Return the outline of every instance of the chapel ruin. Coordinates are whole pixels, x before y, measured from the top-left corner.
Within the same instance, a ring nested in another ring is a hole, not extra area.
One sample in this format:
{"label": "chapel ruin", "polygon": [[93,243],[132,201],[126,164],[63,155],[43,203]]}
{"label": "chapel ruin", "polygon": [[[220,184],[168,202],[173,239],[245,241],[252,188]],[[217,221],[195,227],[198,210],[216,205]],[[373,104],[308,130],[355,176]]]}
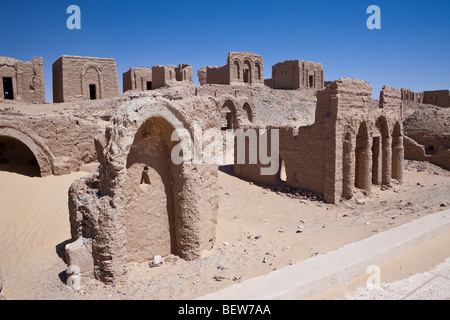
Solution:
{"label": "chapel ruin", "polygon": [[230,52],[228,55],[227,64],[220,67],[213,67],[207,66],[198,70],[199,81],[201,85],[208,84],[225,84],[227,85],[243,83],[254,84],[264,84],[263,71],[263,61],[261,56],[253,53],[241,52]]}
{"label": "chapel ruin", "polygon": [[57,103],[85,99],[94,100],[115,97],[119,96],[119,87],[116,63],[114,59],[71,56],[63,55],[53,63],[53,102]]}
{"label": "chapel ruin", "polygon": [[0,57],[0,77],[1,81],[0,90],[0,101],[5,100],[13,100],[31,102],[41,103],[45,102],[45,88],[44,81],[43,60],[42,58],[34,57],[32,61],[22,61],[7,57]]}

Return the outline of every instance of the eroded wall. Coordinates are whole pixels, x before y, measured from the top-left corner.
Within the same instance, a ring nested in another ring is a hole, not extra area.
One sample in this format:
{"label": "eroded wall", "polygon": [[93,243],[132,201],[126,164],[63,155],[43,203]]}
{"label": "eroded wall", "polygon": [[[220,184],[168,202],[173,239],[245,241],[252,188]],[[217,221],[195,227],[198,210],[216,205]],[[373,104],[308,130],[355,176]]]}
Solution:
{"label": "eroded wall", "polygon": [[123,92],[131,90],[149,90],[153,89],[152,78],[152,68],[130,68],[127,72],[123,73]]}
{"label": "eroded wall", "polygon": [[99,171],[84,179],[73,183],[69,193],[69,206],[72,238],[74,242],[81,238],[86,245],[86,252],[91,252],[95,277],[105,282],[116,282],[126,278],[127,263],[133,261],[147,261],[155,255],[165,255],[174,253],[188,260],[200,257],[202,249],[210,249],[214,243],[218,208],[217,165],[205,165],[185,163],[176,164],[169,156],[176,141],[171,141],[170,137],[174,129],[187,130],[192,133],[192,124],[196,121],[201,121],[203,130],[217,127],[218,117],[215,103],[200,97],[193,97],[178,101],[171,101],[161,97],[135,99],[125,102],[113,118],[105,134],[96,138],[96,148],[101,165]]}
{"label": "eroded wall", "polygon": [[313,88],[320,89],[324,87],[324,73],[322,64],[313,62],[297,60],[290,60],[278,63],[272,66],[272,88],[277,89],[286,89],[309,88]]}
{"label": "eroded wall", "polygon": [[[31,61],[22,61],[6,57],[0,57],[0,100],[11,98],[13,100],[40,103],[45,102],[45,87],[43,65],[43,58],[34,57]],[[12,95],[5,95],[5,88],[9,87],[9,81],[12,86]],[[8,84],[5,83],[7,77]]]}

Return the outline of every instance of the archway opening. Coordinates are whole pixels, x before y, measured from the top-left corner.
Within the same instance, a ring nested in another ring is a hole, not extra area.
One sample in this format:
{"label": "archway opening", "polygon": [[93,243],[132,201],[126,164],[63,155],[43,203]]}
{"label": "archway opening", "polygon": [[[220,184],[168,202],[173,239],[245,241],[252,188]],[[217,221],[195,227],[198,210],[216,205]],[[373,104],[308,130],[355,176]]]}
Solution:
{"label": "archway opening", "polygon": [[261,65],[259,63],[255,63],[256,68],[257,78],[258,80],[262,80]]}
{"label": "archway opening", "polygon": [[381,162],[381,181],[379,181],[381,184],[386,186],[390,185],[391,175],[391,151],[390,138],[389,131],[386,118],[382,116],[376,121],[376,127],[377,127],[381,137],[381,156],[380,154]]}
{"label": "archway opening", "polygon": [[372,183],[376,185],[382,184],[381,183],[381,141],[380,137],[373,137],[372,144]]}
{"label": "archway opening", "polygon": [[370,172],[371,164],[371,160],[369,146],[369,139],[367,127],[365,121],[360,125],[356,139],[355,158],[355,186],[368,192],[370,192],[371,187]]}
{"label": "archway opening", "polygon": [[249,104],[247,103],[245,103],[243,107],[243,110],[246,112],[247,118],[250,122],[253,122],[253,119],[252,110]]}
{"label": "archway opening", "polygon": [[236,124],[236,119],[235,108],[234,103],[229,100],[227,100],[224,104],[221,110],[221,130],[234,129]]}
{"label": "archway opening", "polygon": [[251,66],[250,62],[246,60],[244,63],[243,72],[243,79],[244,83],[250,83],[252,82],[251,75]]}
{"label": "archway opening", "polygon": [[126,212],[125,220],[126,230],[127,262],[135,261],[139,262],[151,260],[156,255],[165,256],[176,252],[175,215],[175,198],[173,180],[177,175],[173,170],[175,166],[171,160],[170,153],[173,147],[170,137],[174,129],[167,121],[161,118],[151,118],[142,125],[136,134],[127,159],[127,169],[124,196]]}
{"label": "archway opening", "polygon": [[24,175],[32,177],[41,177],[41,172],[40,167],[36,158],[32,151],[29,148],[29,147],[19,140],[8,136],[0,136],[0,171],[4,171],[13,172]]}
{"label": "archway opening", "polygon": [[234,62],[235,70],[235,75],[237,80],[240,80],[240,69],[239,62],[237,61]]}

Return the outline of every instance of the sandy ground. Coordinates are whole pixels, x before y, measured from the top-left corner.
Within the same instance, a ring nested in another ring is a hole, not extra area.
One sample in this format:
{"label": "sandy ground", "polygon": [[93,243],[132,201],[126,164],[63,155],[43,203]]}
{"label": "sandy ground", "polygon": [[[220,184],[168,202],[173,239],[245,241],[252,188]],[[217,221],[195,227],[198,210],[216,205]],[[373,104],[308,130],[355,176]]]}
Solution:
{"label": "sandy ground", "polygon": [[335,205],[302,199],[282,192],[277,192],[239,179],[229,174],[227,166],[219,173],[219,181],[221,185],[216,244],[212,251],[205,251],[201,259],[189,262],[179,259],[167,261],[159,268],[149,268],[148,263],[128,264],[128,282],[111,286],[92,280],[79,291],[72,291],[64,285],[65,276],[64,247],[70,237],[67,203],[67,191],[72,182],[86,173],[80,172],[58,177],[32,178],[8,172],[0,172],[0,263],[3,272],[5,296],[9,299],[193,299],[242,281],[334,249],[412,220],[448,208],[450,204],[450,173],[435,166],[419,162],[407,162],[403,184],[384,191],[375,186],[371,197],[365,197],[365,205],[358,205],[354,199]]}

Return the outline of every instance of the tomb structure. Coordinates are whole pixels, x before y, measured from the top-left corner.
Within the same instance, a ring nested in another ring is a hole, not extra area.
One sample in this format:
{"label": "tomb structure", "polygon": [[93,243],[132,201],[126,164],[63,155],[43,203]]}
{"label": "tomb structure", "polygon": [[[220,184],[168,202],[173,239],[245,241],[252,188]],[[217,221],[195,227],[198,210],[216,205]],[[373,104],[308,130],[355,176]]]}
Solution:
{"label": "tomb structure", "polygon": [[140,67],[142,68],[130,68],[127,72],[123,73],[123,92],[131,90],[153,90],[152,79],[152,69],[150,68]]}
{"label": "tomb structure", "polygon": [[52,67],[53,77],[53,102],[57,103],[78,100],[93,100],[116,97],[120,95],[119,90],[119,86],[116,63],[115,59],[74,56],[63,55],[54,62]]}
{"label": "tomb structure", "polygon": [[45,102],[45,89],[43,65],[43,58],[34,57],[31,61],[22,61],[7,57],[0,57],[0,78],[1,82],[0,87],[0,101],[5,100],[13,100],[31,102],[41,103]]}

